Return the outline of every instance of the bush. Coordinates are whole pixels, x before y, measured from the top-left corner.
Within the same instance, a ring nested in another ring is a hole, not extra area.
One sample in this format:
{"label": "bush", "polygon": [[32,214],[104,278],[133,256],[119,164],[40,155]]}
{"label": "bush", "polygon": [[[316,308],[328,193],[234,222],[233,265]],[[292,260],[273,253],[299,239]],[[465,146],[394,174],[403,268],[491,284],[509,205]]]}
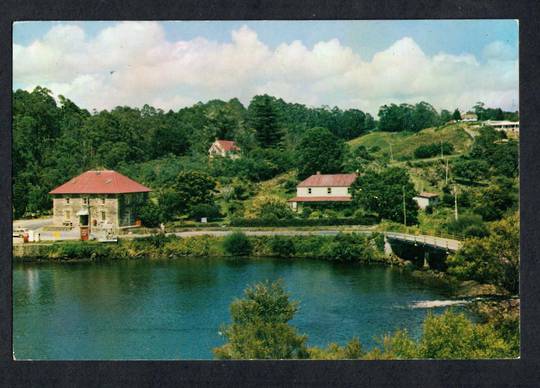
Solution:
{"label": "bush", "polygon": [[413,155],[417,158],[427,158],[435,156],[441,154],[441,147],[444,155],[449,155],[454,151],[454,147],[451,143],[443,142],[442,145],[439,143],[434,143],[418,146],[415,150]]}
{"label": "bush", "polygon": [[224,238],[223,245],[225,251],[231,255],[236,256],[246,256],[251,254],[252,247],[250,242],[248,238],[244,233],[240,232],[235,232]]}
{"label": "bush", "polygon": [[472,237],[483,237],[488,235],[488,231],[486,226],[482,219],[482,217],[476,214],[470,214],[466,213],[459,216],[458,220],[456,220],[452,217],[446,224],[446,227],[449,233],[452,234],[465,236]]}
{"label": "bush", "polygon": [[270,246],[273,254],[279,257],[290,257],[294,256],[296,252],[295,245],[292,238],[288,237],[274,236],[270,241]]}
{"label": "bush", "polygon": [[213,219],[221,217],[220,211],[218,206],[214,204],[198,204],[191,207],[190,212],[190,217],[196,220],[200,220],[201,218],[206,217],[209,219]]}
{"label": "bush", "polygon": [[162,221],[162,216],[160,208],[152,202],[149,202],[143,206],[139,210],[138,216],[144,226],[151,228],[159,226]]}

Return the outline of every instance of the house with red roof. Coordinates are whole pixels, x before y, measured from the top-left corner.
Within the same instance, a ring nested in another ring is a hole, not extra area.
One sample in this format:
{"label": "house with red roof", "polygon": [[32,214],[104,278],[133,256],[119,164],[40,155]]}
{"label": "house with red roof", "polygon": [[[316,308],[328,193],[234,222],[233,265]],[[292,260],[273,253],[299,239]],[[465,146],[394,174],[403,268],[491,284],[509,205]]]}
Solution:
{"label": "house with red roof", "polygon": [[297,196],[288,200],[293,210],[298,210],[302,204],[329,203],[347,203],[352,201],[352,197],[350,187],[357,178],[357,174],[322,174],[318,171],[316,175],[312,175],[300,183],[297,187]]}
{"label": "house with red roof", "polygon": [[148,201],[148,195],[151,190],[143,185],[115,171],[109,170],[89,170],[48,192],[53,198],[53,224],[57,226],[66,226],[81,227],[81,237],[84,228],[88,228],[88,233],[100,230],[109,230],[114,232],[121,228],[136,225],[138,209]]}
{"label": "house with red roof", "polygon": [[211,158],[215,156],[227,157],[233,159],[239,158],[240,149],[234,141],[226,140],[220,140],[216,139],[214,143],[211,146],[209,150],[209,155]]}

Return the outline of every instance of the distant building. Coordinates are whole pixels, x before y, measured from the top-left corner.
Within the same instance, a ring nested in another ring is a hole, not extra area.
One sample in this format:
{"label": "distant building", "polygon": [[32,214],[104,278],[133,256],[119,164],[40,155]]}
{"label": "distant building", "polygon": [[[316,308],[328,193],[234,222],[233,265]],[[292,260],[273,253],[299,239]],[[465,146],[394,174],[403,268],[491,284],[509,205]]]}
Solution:
{"label": "distant building", "polygon": [[321,174],[318,171],[317,174],[311,176],[300,183],[297,187],[297,196],[288,200],[293,210],[299,210],[299,206],[304,203],[324,203],[349,202],[353,199],[350,190],[351,186],[357,178],[357,174]]}
{"label": "distant building", "polygon": [[53,225],[58,226],[66,226],[81,227],[88,228],[88,232],[92,231],[107,230],[115,232],[121,227],[136,226],[136,217],[138,208],[147,202],[150,189],[115,171],[109,170],[90,170],[76,177],[56,188],[49,193],[53,198]]}
{"label": "distant building", "polygon": [[437,204],[439,195],[435,193],[425,192],[421,192],[421,193],[414,197],[413,198],[417,203],[420,209],[425,210],[428,206]]}
{"label": "distant building", "polygon": [[482,125],[486,126],[490,126],[499,131],[504,131],[508,133],[515,134],[519,134],[519,121],[516,122],[503,120],[487,120],[482,123]]}
{"label": "distant building", "polygon": [[216,140],[211,146],[209,150],[209,156],[212,157],[216,156],[227,157],[234,159],[238,158],[239,156],[240,149],[234,141],[224,140]]}
{"label": "distant building", "polygon": [[472,112],[468,112],[461,115],[462,119],[460,120],[463,122],[474,122],[478,121],[478,118],[476,114]]}

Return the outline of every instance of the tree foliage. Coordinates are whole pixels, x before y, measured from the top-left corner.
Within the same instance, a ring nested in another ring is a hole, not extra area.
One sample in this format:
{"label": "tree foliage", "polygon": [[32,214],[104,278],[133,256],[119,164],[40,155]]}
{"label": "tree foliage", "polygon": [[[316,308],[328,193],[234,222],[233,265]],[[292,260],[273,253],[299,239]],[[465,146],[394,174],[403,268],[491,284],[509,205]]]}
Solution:
{"label": "tree foliage", "polygon": [[228,341],[225,345],[214,349],[215,356],[220,359],[301,359],[309,357],[306,346],[306,336],[298,334],[295,328],[288,324],[298,310],[298,302],[290,301],[289,295],[284,289],[280,281],[272,283],[266,281],[249,287],[245,290],[243,299],[238,299],[233,302],[230,308],[232,323],[222,329],[223,334]]}
{"label": "tree foliage", "polygon": [[345,145],[342,140],[333,135],[330,131],[325,128],[313,128],[306,131],[297,147],[296,154],[298,173],[298,179],[304,179],[317,172],[324,174],[328,174],[341,172],[341,167],[343,162],[345,151]]}
{"label": "tree foliage", "polygon": [[403,200],[405,200],[405,204],[407,224],[413,224],[417,222],[418,210],[418,206],[413,198],[416,194],[414,187],[407,170],[397,167],[392,167],[379,171],[369,171],[360,176],[352,186],[353,198],[354,203],[368,211],[376,213],[379,217],[403,223]]}
{"label": "tree foliage", "polygon": [[493,223],[489,228],[489,236],[482,238],[473,238],[466,240],[462,248],[448,259],[448,271],[461,279],[472,279],[483,283],[496,284],[515,294],[519,291],[519,217],[517,213],[507,218]]}

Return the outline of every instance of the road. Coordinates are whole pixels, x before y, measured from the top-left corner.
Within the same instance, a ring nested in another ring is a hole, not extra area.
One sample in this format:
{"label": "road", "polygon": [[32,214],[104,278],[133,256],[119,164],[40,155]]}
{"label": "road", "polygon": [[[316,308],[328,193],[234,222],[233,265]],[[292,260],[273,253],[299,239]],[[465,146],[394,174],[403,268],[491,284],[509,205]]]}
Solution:
{"label": "road", "polygon": [[21,220],[17,220],[13,222],[13,228],[21,227],[30,230],[37,230],[52,224],[52,217],[50,218],[41,218],[35,219]]}
{"label": "road", "polygon": [[[271,236],[275,235],[290,236],[302,235],[300,236],[311,235],[334,235],[339,234],[340,230],[243,230],[242,232],[249,236]],[[200,230],[198,231],[186,231],[182,232],[166,233],[167,236],[173,235],[179,237],[189,237],[206,235],[220,237],[225,236],[234,232],[233,230]],[[123,239],[128,239],[148,237],[150,235],[144,234],[126,234],[119,237]],[[367,230],[341,230],[343,232],[350,233],[350,232],[371,234],[371,231]]]}

